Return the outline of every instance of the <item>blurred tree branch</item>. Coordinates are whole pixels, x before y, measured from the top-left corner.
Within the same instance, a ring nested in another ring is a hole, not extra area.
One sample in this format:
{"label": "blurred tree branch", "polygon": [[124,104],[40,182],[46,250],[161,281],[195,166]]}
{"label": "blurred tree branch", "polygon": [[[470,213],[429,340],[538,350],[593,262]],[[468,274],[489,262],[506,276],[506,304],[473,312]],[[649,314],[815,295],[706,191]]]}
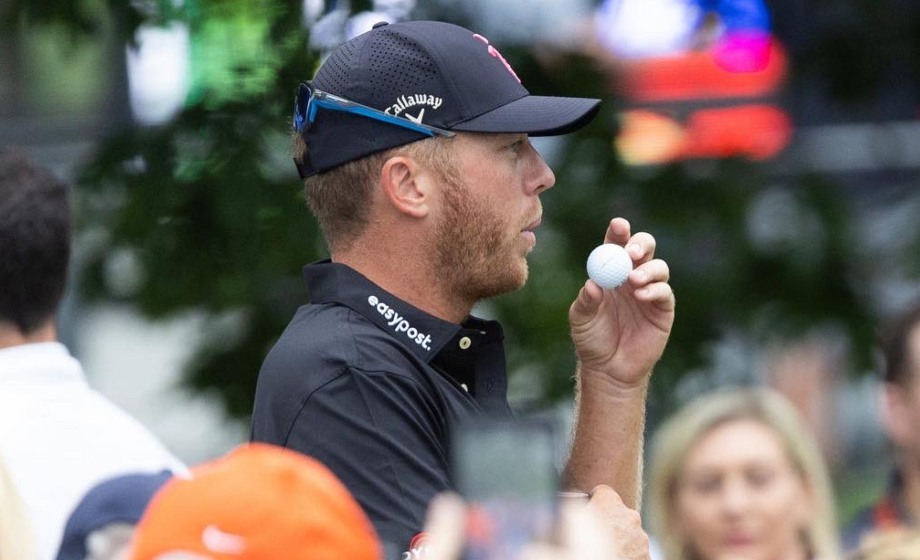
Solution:
{"label": "blurred tree branch", "polygon": [[[103,239],[89,255],[80,287],[89,301],[116,298],[135,306],[149,318],[162,318],[191,310],[207,313],[209,328],[188,367],[186,383],[197,390],[218,392],[232,417],[249,415],[261,360],[307,294],[299,277],[302,264],[326,256],[319,232],[305,208],[289,154],[289,116],[295,83],[313,75],[319,55],[308,50],[299,0],[191,0],[184,3],[109,0],[103,5],[71,0],[43,2],[11,0],[5,19],[26,25],[63,25],[73,39],[93,36],[99,26],[99,9],[116,20],[122,43],[130,45],[140,24],[188,23],[195,49],[207,47],[207,33],[231,32],[223,48],[238,49],[218,81],[199,80],[182,111],[169,123],[155,127],[130,126],[101,145],[80,175],[80,223],[84,231],[96,230]],[[806,175],[775,183],[762,166],[739,160],[689,163],[642,170],[625,168],[611,147],[618,100],[611,99],[591,126],[562,141],[555,188],[545,194],[546,224],[531,262],[531,281],[525,289],[489,302],[489,310],[506,325],[510,370],[538,381],[538,399],[550,403],[571,394],[574,363],[566,319],[568,306],[585,279],[584,262],[612,216],[627,216],[635,229],[649,231],[658,238],[658,255],[669,262],[678,303],[677,324],[653,383],[654,398],[667,403],[678,380],[689,371],[711,365],[710,346],[728,333],[741,332],[755,342],[798,337],[816,325],[837,324],[852,337],[853,359],[863,367],[869,365],[874,319],[859,271],[865,265],[851,248],[859,242],[851,207],[830,180]],[[541,66],[527,48],[502,49],[533,94],[608,96],[605,80],[588,60],[570,54],[554,73]],[[872,64],[845,65],[857,89],[848,89],[832,56],[803,71],[830,76],[846,99],[869,95],[876,89]],[[129,255],[139,270],[134,284],[120,288],[112,280],[112,254]],[[856,41],[855,49],[869,43],[850,26],[813,48],[835,50],[837,36]],[[763,233],[752,232],[752,224],[772,220]],[[870,2],[861,8],[877,14]]]}

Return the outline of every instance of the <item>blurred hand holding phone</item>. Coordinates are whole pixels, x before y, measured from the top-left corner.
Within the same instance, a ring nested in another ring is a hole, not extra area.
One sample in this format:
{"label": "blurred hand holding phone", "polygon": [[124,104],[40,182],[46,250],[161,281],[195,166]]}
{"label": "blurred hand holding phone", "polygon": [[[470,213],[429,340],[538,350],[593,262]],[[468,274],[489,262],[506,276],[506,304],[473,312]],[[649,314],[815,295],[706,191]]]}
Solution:
{"label": "blurred hand holding phone", "polygon": [[[558,517],[558,543],[532,542],[522,549],[519,555],[506,560],[648,560],[647,553],[634,556],[630,555],[623,542],[619,542],[599,516],[593,514],[592,510],[573,500],[564,500],[559,504]],[[433,501],[429,510],[426,531],[430,536],[427,560],[459,560],[464,546],[465,532],[464,521],[466,517],[467,509],[463,501],[451,493],[438,495]],[[632,536],[626,541],[636,541]]]}
{"label": "blurred hand holding phone", "polygon": [[[465,503],[446,504],[438,540],[455,530],[452,544],[434,558],[442,560],[456,560],[455,549],[463,551],[460,557],[464,560],[517,560],[525,552],[528,559],[579,560],[647,560],[649,556],[649,540],[641,525],[639,514],[625,505],[619,495],[608,486],[600,486],[588,492],[560,490],[557,468],[558,428],[553,421],[535,418],[504,418],[500,419],[477,419],[463,424],[451,437],[451,467],[454,483]],[[457,525],[464,525],[461,538]]]}
{"label": "blurred hand holding phone", "polygon": [[465,560],[507,560],[516,558],[524,547],[533,542],[550,542],[554,540],[557,521],[558,501],[557,494],[559,478],[556,469],[556,425],[548,420],[529,418],[503,418],[499,419],[476,419],[462,425],[452,437],[451,455],[453,479],[458,491],[467,503],[465,549]]}

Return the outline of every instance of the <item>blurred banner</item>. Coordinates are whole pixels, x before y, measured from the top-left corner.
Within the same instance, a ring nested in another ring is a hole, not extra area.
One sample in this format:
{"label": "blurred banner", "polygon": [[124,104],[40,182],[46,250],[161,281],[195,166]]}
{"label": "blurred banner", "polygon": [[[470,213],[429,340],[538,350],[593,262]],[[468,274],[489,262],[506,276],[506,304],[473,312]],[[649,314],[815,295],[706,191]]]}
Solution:
{"label": "blurred banner", "polygon": [[620,128],[614,142],[625,163],[633,165],[657,164],[693,158],[719,158],[741,156],[757,161],[769,160],[787,147],[792,137],[792,121],[776,100],[787,75],[787,57],[781,44],[772,34],[767,6],[760,0],[605,0],[599,8],[594,21],[594,33],[611,70],[611,88],[623,97],[628,106],[620,115]]}

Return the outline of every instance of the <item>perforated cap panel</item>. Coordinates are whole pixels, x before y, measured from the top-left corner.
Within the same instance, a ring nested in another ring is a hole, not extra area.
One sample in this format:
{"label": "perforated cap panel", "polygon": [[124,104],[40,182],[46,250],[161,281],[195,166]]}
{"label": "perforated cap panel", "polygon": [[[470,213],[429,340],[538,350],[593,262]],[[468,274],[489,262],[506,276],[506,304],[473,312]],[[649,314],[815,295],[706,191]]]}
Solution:
{"label": "perforated cap panel", "polygon": [[[510,64],[486,38],[456,25],[431,21],[411,21],[379,26],[341,46],[323,64],[314,81],[317,88],[398,117],[443,129],[482,132],[519,132],[546,135],[568,132],[582,126],[596,114],[598,100],[567,98],[534,97],[524,88]],[[311,172],[320,172],[367,155],[428,137],[422,132],[358,115],[326,110],[318,113],[312,126],[304,132],[310,155]]]}
{"label": "perforated cap panel", "polygon": [[344,96],[353,79],[361,48],[367,39],[367,34],[363,34],[344,44],[329,56],[317,74],[315,81],[316,85],[322,90]]}
{"label": "perforated cap panel", "polygon": [[387,29],[383,29],[370,40],[367,72],[372,86],[386,91],[426,86],[437,78],[433,62],[416,41],[392,32]]}

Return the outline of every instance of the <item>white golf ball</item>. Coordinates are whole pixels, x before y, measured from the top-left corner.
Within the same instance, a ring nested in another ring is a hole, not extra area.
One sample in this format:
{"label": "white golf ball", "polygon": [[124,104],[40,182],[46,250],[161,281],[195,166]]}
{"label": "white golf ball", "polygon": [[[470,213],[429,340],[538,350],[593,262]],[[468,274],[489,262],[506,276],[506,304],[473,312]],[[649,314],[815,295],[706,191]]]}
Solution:
{"label": "white golf ball", "polygon": [[606,243],[594,249],[590,254],[587,261],[587,271],[590,278],[602,288],[608,290],[617,288],[625,282],[633,267],[631,258],[624,248],[616,244]]}

